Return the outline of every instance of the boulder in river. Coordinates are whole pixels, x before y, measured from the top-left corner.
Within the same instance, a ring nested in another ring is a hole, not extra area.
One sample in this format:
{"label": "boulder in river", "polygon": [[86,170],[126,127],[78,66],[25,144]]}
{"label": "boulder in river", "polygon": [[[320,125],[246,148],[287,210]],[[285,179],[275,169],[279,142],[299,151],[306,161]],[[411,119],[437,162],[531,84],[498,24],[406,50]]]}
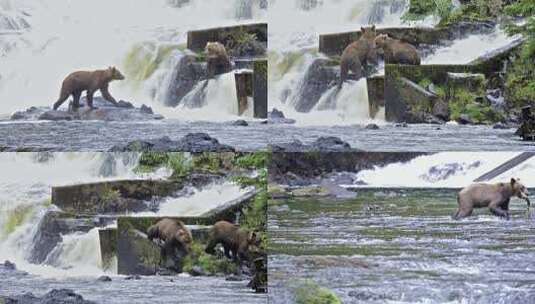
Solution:
{"label": "boulder in river", "polygon": [[26,110],[16,112],[11,116],[11,120],[18,120],[35,121],[39,120],[60,121],[83,120],[121,121],[136,121],[159,120],[165,118],[161,115],[155,114],[151,108],[146,105],[136,108],[132,103],[121,100],[115,106],[101,97],[94,97],[94,105],[97,109],[90,110],[85,104],[87,99],[83,98],[81,101],[81,106],[76,112],[60,110],[53,110],[47,107],[31,107]]}
{"label": "boulder in river", "polygon": [[272,111],[268,113],[268,120],[265,122],[268,124],[294,124],[296,121],[293,119],[286,118],[283,112],[275,108],[274,107]]}
{"label": "boulder in river", "polygon": [[330,152],[342,152],[359,151],[353,148],[346,142],[337,137],[329,136],[327,137],[321,137],[316,140],[310,144],[303,144],[300,140],[295,140],[289,143],[277,144],[270,145],[271,150],[274,152],[305,152],[309,151]]}
{"label": "boulder in river", "polygon": [[176,141],[171,140],[169,137],[165,136],[156,139],[146,140],[138,140],[132,141],[124,145],[116,145],[109,150],[112,152],[139,152],[143,151],[174,152],[183,151],[196,153],[201,152],[234,152],[235,150],[233,147],[219,143],[219,141],[205,133],[191,133]]}
{"label": "boulder in river", "polygon": [[0,296],[0,303],[13,304],[96,304],[95,302],[86,300],[80,295],[69,289],[53,289],[42,297],[37,297],[31,293],[26,293],[22,295],[6,297]]}

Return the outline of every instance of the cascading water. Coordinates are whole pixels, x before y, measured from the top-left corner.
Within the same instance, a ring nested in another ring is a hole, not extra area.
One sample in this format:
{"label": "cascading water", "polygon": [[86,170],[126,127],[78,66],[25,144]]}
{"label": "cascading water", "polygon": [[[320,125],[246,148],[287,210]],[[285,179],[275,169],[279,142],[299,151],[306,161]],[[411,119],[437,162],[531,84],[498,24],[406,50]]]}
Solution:
{"label": "cascading water", "polygon": [[[277,1],[270,6],[270,13],[276,21],[270,27],[269,41],[271,46],[269,55],[270,65],[270,101],[272,106],[287,113],[289,117],[295,118],[300,125],[326,125],[365,124],[372,120],[367,112],[368,102],[366,84],[349,80],[344,85],[342,92],[334,94],[334,81],[338,79],[337,71],[330,67],[317,66],[317,61],[326,58],[317,49],[320,34],[353,31],[373,23],[378,27],[435,26],[440,20],[437,16],[432,16],[423,20],[409,23],[404,22],[401,18],[407,10],[409,1],[365,1]],[[469,35],[444,46],[440,46],[422,60],[423,64],[449,63],[465,64],[491,51],[508,45],[519,37],[509,36],[498,27],[495,31]],[[375,117],[379,123],[384,122],[384,109]],[[378,74],[384,73],[384,68],[379,66]],[[327,100],[330,107],[320,105]],[[323,83],[327,79],[331,79],[331,83]],[[453,0],[454,6],[458,6],[458,2]]]}
{"label": "cascading water", "polygon": [[[126,80],[111,84],[111,92],[118,99],[128,100],[138,105],[148,104],[169,118],[191,118],[191,113],[182,109],[169,109],[164,106],[172,78],[180,58],[189,52],[185,50],[187,31],[197,29],[261,21],[266,11],[258,1],[240,0],[228,1],[206,0],[173,1],[163,0],[120,0],[111,2],[103,0],[62,2],[46,0],[22,0],[18,1],[2,0],[0,4],[0,33],[12,24],[17,25],[16,39],[26,43],[10,44],[7,38],[15,35],[0,35],[0,46],[9,44],[9,51],[0,52],[0,113],[7,114],[32,106],[49,106],[57,99],[61,82],[66,75],[75,70],[101,69],[113,65],[117,66],[126,76]],[[233,95],[228,97],[231,75],[223,75],[211,82],[207,92],[208,104],[215,103],[213,107],[195,110],[202,112],[202,118],[206,120],[223,116],[237,116],[237,109],[225,105]],[[219,108],[223,103],[225,107]]]}
{"label": "cascading water", "polygon": [[51,186],[79,183],[83,183],[113,179],[138,178],[142,177],[132,172],[138,161],[138,154],[74,153],[57,153],[53,154],[43,153],[1,153],[0,158],[0,171],[4,173],[0,177],[0,249],[0,260],[9,260],[14,262],[22,269],[31,273],[47,276],[82,275],[91,275],[101,273],[98,245],[98,232],[93,230],[86,234],[76,234],[64,236],[54,253],[50,253],[56,257],[48,261],[54,266],[32,264],[28,262],[30,250],[40,222],[47,213],[58,208],[50,204]]}
{"label": "cascading water", "polygon": [[[393,163],[381,168],[376,168],[359,172],[356,177],[357,180],[373,187],[416,187],[461,188],[467,186],[476,179],[519,154],[520,153],[507,152],[469,153],[463,152],[447,152],[421,156],[405,163]],[[494,178],[488,182],[501,182],[508,181],[511,177],[518,178],[528,187],[535,187],[535,159],[532,158]]]}
{"label": "cascading water", "polygon": [[[298,124],[305,125],[322,125],[363,123],[370,121],[368,109],[367,87],[365,81],[349,81],[344,84],[340,92],[334,94],[334,83],[328,88],[319,88],[313,89],[305,88],[308,79],[307,74],[317,59],[324,59],[323,55],[317,53],[317,47],[320,34],[351,31],[355,30],[373,23],[380,27],[401,25],[401,17],[406,9],[408,1],[403,0],[395,1],[363,1],[278,1],[270,4],[269,11],[275,21],[270,26],[269,78],[270,84],[269,99],[272,106],[284,111],[289,117],[296,118]],[[296,109],[296,103],[310,101],[310,94],[315,95],[318,104],[305,111]],[[324,76],[332,77],[332,72],[323,69]],[[328,107],[321,106],[322,101],[328,103]]]}

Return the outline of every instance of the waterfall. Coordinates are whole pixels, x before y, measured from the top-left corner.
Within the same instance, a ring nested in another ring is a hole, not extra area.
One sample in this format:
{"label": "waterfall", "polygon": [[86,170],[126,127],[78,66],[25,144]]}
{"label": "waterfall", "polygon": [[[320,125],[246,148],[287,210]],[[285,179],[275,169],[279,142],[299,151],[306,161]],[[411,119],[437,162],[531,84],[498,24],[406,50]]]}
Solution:
{"label": "waterfall", "polygon": [[[168,113],[171,117],[188,118],[176,109],[164,109],[178,61],[183,55],[190,54],[186,49],[187,31],[205,28],[234,25],[239,23],[258,22],[266,18],[265,0],[238,0],[230,1],[208,0],[117,0],[112,2],[104,0],[60,2],[51,0],[25,0],[15,1],[1,0],[0,5],[0,34],[7,25],[11,28],[24,29],[15,35],[0,35],[0,86],[1,114],[7,114],[33,106],[49,106],[57,99],[62,81],[72,71],[100,69],[115,65],[128,77],[123,81],[110,84],[110,91],[116,98],[130,101],[137,105],[148,104],[158,111]],[[227,93],[227,86],[220,86],[221,91],[214,95],[220,97]],[[128,6],[128,14],[116,15]],[[207,116],[213,115],[213,109],[207,109]],[[232,111],[230,116],[237,116],[237,111]],[[227,108],[218,114],[228,113]],[[87,18],[87,16],[98,16],[98,18]]]}

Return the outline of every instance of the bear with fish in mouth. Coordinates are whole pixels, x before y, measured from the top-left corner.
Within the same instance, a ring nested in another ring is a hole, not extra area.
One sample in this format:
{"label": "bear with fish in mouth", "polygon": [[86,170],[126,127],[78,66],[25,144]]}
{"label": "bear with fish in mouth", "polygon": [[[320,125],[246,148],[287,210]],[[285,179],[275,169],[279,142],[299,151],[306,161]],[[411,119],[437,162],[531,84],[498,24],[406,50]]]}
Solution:
{"label": "bear with fish in mouth", "polygon": [[518,198],[526,200],[528,207],[530,206],[529,193],[526,187],[517,179],[512,178],[509,183],[499,183],[495,184],[477,183],[472,184],[466,187],[459,192],[457,197],[458,203],[458,211],[453,215],[454,219],[460,219],[471,215],[474,208],[483,208],[488,207],[494,215],[509,219],[509,203],[511,198],[516,196]]}
{"label": "bear with fish in mouth", "polygon": [[109,92],[109,83],[115,80],[124,80],[125,78],[121,72],[116,67],[109,67],[108,69],[91,71],[77,71],[70,74],[63,81],[60,93],[60,96],[53,106],[53,110],[57,110],[67,99],[71,94],[73,97],[73,110],[77,110],[80,106],[79,103],[81,95],[85,90],[86,92],[87,104],[91,110],[96,108],[93,105],[93,94],[99,89],[103,98],[116,106],[117,102]]}

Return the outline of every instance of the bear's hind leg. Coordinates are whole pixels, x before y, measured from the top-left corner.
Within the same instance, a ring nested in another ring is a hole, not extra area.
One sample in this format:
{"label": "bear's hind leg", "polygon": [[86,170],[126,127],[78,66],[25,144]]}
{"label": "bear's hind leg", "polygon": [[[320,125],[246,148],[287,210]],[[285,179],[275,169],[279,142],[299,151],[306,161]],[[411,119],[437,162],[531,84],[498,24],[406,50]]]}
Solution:
{"label": "bear's hind leg", "polygon": [[64,93],[62,89],[62,93],[61,91],[60,96],[56,102],[55,102],[53,106],[53,110],[57,110],[68,98],[70,94],[65,92]]}
{"label": "bear's hind leg", "polygon": [[215,253],[215,248],[219,242],[215,238],[208,243],[208,244],[205,249],[205,252],[208,254],[214,255]]}
{"label": "bear's hind leg", "polygon": [[79,109],[80,105],[80,99],[82,92],[75,92],[71,95],[73,95],[73,107],[72,105],[73,111],[77,111]]}
{"label": "bear's hind leg", "polygon": [[90,91],[88,90],[86,94],[87,106],[91,109],[95,109],[97,108],[93,106],[93,99],[94,91]]}

